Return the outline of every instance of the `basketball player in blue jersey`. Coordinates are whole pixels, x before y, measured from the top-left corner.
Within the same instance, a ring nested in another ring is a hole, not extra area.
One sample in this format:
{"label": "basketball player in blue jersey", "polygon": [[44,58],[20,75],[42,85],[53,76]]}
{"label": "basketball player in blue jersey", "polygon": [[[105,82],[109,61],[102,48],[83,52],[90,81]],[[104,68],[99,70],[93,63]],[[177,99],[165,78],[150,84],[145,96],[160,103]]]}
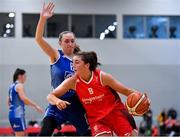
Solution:
{"label": "basketball player in blue jersey", "polygon": [[27,97],[26,97],[23,85],[25,83],[26,79],[25,70],[24,70],[17,68],[14,74],[13,79],[13,84],[10,86],[9,91],[8,101],[9,109],[9,120],[12,128],[15,134],[15,136],[25,136],[25,131],[26,127],[25,120],[25,105],[28,105],[34,107],[38,112],[42,113],[43,111],[37,104],[32,101]]}
{"label": "basketball player in blue jersey", "polygon": [[[36,40],[38,44],[40,47],[49,58],[50,59],[51,83],[52,88],[54,89],[67,78],[73,75],[74,71],[72,65],[72,58],[74,55],[74,51],[79,50],[76,46],[74,33],[67,31],[60,33],[59,38],[59,45],[61,46],[62,50],[58,50],[54,48],[47,42],[45,40],[43,37],[44,27],[47,20],[49,18],[53,15],[53,10],[55,5],[53,3],[49,3],[48,5],[43,4],[43,9],[42,9],[36,31]],[[89,135],[90,131],[89,133],[88,127],[89,127],[85,118],[85,111],[80,102],[78,97],[73,90],[69,90],[65,95],[60,98],[64,99],[72,104],[65,110],[60,110],[55,106],[57,105],[49,105],[46,110],[44,118],[42,122],[42,127],[39,135],[42,136],[50,136],[52,135],[55,128],[60,127],[60,125],[68,121],[76,127],[77,131],[77,135]]]}

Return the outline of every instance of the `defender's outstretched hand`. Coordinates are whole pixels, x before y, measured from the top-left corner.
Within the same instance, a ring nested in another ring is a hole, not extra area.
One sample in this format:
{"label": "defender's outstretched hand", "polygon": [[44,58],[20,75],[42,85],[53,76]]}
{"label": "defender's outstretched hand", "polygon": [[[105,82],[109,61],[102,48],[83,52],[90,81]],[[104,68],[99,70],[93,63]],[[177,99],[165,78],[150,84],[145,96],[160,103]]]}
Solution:
{"label": "defender's outstretched hand", "polygon": [[59,99],[56,103],[56,106],[59,107],[57,108],[61,110],[64,109],[69,105],[70,105],[70,103],[66,101],[60,100]]}
{"label": "defender's outstretched hand", "polygon": [[36,105],[35,108],[39,113],[43,113],[44,112],[42,108],[40,106]]}
{"label": "defender's outstretched hand", "polygon": [[44,2],[43,7],[43,8],[40,15],[42,16],[40,17],[43,17],[47,19],[51,17],[54,13],[53,11],[55,6],[54,3],[50,2],[50,4],[49,2],[46,6]]}

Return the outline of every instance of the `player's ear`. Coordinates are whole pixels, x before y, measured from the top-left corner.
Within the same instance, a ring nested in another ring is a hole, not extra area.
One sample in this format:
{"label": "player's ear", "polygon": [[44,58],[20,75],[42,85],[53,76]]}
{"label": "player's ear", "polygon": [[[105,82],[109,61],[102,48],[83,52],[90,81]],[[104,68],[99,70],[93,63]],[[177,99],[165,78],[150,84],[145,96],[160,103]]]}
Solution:
{"label": "player's ear", "polygon": [[61,47],[62,40],[59,40],[58,42]]}
{"label": "player's ear", "polygon": [[86,66],[85,67],[88,69],[90,68],[90,64],[88,63],[84,65]]}

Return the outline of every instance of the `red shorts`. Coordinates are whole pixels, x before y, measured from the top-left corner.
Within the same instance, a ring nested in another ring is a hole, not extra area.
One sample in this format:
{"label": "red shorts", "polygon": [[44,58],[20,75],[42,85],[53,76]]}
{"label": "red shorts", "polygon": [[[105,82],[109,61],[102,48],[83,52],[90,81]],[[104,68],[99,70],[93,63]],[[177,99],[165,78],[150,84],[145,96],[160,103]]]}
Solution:
{"label": "red shorts", "polygon": [[110,128],[102,123],[103,122],[96,122],[92,124],[90,124],[92,135],[94,137],[107,133],[112,134],[112,132]]}
{"label": "red shorts", "polygon": [[[110,133],[114,132],[117,136],[126,136],[131,134],[133,129],[135,128],[135,125],[133,127],[132,123],[135,124],[134,119],[130,115],[126,110],[121,110],[118,108],[116,108],[113,110],[106,116],[102,119],[96,122],[92,123],[90,123],[90,125],[92,132],[92,136],[97,136],[106,133]],[[131,118],[128,118],[129,117]]]}

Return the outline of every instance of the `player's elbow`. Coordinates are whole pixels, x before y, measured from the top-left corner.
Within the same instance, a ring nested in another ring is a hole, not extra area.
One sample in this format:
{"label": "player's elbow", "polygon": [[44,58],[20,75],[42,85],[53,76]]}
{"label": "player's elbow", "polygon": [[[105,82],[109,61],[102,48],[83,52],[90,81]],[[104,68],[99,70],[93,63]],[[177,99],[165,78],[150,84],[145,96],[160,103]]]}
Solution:
{"label": "player's elbow", "polygon": [[20,95],[20,99],[24,102],[25,102],[26,98],[24,95]]}
{"label": "player's elbow", "polygon": [[48,102],[49,102],[49,101],[51,97],[50,96],[52,95],[48,94],[46,98]]}
{"label": "player's elbow", "polygon": [[52,105],[54,105],[52,97],[54,96],[50,93],[51,94],[46,95],[48,96],[46,97],[48,102]]}
{"label": "player's elbow", "polygon": [[37,43],[41,43],[40,42],[42,38],[43,37],[41,37],[36,34],[35,39]]}
{"label": "player's elbow", "polygon": [[24,102],[25,105],[29,105],[29,101],[27,97],[23,95],[19,97],[21,98],[20,99]]}

